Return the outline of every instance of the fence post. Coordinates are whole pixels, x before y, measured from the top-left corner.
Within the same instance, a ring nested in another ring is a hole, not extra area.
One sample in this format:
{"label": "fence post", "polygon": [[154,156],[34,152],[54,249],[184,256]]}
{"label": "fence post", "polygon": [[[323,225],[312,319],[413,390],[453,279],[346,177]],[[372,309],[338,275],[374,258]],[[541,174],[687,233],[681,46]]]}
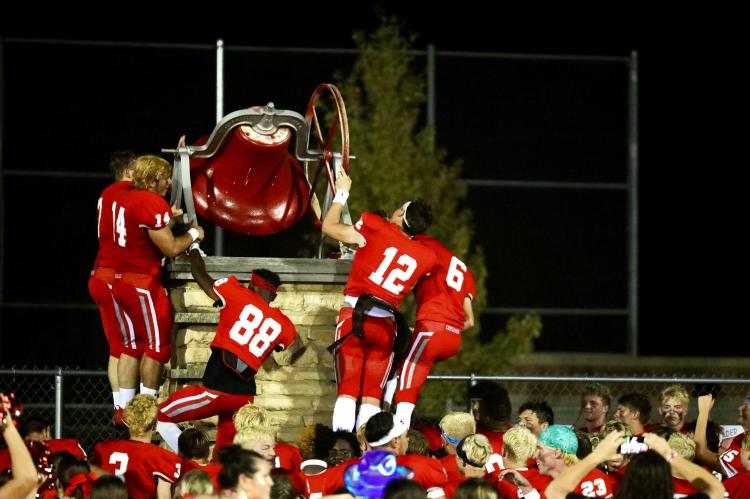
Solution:
{"label": "fence post", "polygon": [[470,396],[471,390],[472,387],[476,384],[475,373],[471,372],[469,376],[468,390],[466,399],[468,400],[468,407],[467,412],[471,414],[473,414],[472,406],[473,406],[472,400]]}
{"label": "fence post", "polygon": [[63,400],[63,371],[61,367],[58,367],[55,376],[55,438],[59,439],[62,438],[62,428],[63,420],[62,416]]}

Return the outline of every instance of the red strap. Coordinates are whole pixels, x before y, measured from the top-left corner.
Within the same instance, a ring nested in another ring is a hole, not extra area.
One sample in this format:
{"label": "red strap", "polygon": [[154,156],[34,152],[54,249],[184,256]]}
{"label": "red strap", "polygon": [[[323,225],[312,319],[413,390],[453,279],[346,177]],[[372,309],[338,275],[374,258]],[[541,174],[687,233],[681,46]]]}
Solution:
{"label": "red strap", "polygon": [[273,286],[267,281],[255,273],[252,273],[250,281],[253,286],[260,288],[265,289],[275,294],[278,288]]}

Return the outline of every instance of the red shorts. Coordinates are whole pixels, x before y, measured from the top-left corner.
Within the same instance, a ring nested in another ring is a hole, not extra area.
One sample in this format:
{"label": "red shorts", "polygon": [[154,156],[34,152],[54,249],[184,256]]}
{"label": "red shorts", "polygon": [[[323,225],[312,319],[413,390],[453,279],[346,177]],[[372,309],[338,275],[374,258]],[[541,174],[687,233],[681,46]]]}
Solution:
{"label": "red shorts", "polygon": [[[338,346],[334,357],[339,395],[347,395],[357,398],[361,396],[368,397],[380,398],[387,379],[393,358],[393,345],[396,327],[394,321],[388,317],[377,317],[367,316],[364,321],[364,338],[360,339],[354,335],[350,336]],[[343,307],[340,312],[335,336],[336,340],[350,332],[352,328],[352,307]]]}
{"label": "red shorts", "polygon": [[395,396],[395,402],[409,402],[415,404],[421,390],[425,383],[430,370],[436,361],[444,360],[453,356],[458,352],[461,342],[460,328],[440,322],[428,321],[418,321],[413,332],[407,355],[400,370],[398,386]]}
{"label": "red shorts", "polygon": [[124,342],[122,353],[138,358],[144,354],[158,362],[165,363],[170,359],[171,353],[170,337],[173,319],[170,303],[165,290],[161,285],[159,277],[152,275],[136,273],[117,273],[112,286],[113,294],[117,302],[126,313],[131,322],[126,323],[127,332]]}
{"label": "red shorts", "polygon": [[90,295],[98,307],[104,332],[109,346],[109,355],[115,358],[119,358],[123,346],[126,328],[126,320],[124,311],[121,310],[114,298],[112,292],[112,284],[114,280],[115,271],[111,268],[99,267],[91,271],[91,276],[88,282],[88,287]]}

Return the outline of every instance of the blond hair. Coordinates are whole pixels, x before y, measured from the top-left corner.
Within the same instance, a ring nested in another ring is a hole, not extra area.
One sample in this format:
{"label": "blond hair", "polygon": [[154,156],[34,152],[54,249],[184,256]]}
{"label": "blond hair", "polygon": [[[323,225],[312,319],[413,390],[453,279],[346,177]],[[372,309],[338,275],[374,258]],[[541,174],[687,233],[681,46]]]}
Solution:
{"label": "blond hair", "polygon": [[129,401],[124,409],[123,416],[128,428],[131,437],[140,437],[154,430],[156,424],[158,409],[158,405],[155,397],[144,394],[139,394]]}
{"label": "blond hair", "polygon": [[240,445],[250,442],[259,441],[271,441],[275,442],[276,439],[275,434],[276,433],[269,428],[257,427],[245,427],[237,432],[234,437],[233,443]]}
{"label": "blond hair", "polygon": [[187,495],[215,494],[214,486],[210,476],[206,471],[199,469],[192,469],[180,478],[175,486],[173,496],[175,498],[180,498]]}
{"label": "blond hair", "polygon": [[[492,447],[487,437],[481,434],[474,434],[463,439],[462,449],[468,459],[475,463],[480,464],[484,466],[493,453]],[[475,467],[468,463],[465,465]]]}
{"label": "blond hair", "polygon": [[692,461],[695,456],[696,443],[693,439],[681,433],[675,432],[670,435],[667,441],[671,449],[688,461]]}
{"label": "blond hair", "polygon": [[537,437],[526,428],[516,426],[505,432],[503,436],[503,450],[507,459],[519,464],[524,464],[535,455],[537,444]]}
{"label": "blond hair", "polygon": [[588,435],[593,448],[596,448],[601,441],[609,434],[614,431],[623,432],[625,437],[629,437],[632,435],[632,431],[628,425],[616,420],[610,420],[604,424],[604,425],[596,434]]}
{"label": "blond hair", "polygon": [[687,390],[684,386],[678,384],[676,385],[671,385],[667,387],[661,392],[660,397],[660,402],[663,403],[666,399],[671,398],[675,398],[679,400],[686,405],[688,405],[690,398],[689,394]]}
{"label": "blond hair", "polygon": [[267,412],[264,408],[248,403],[240,408],[233,416],[233,421],[238,432],[242,429],[249,427],[260,428],[270,428],[270,419]]}
{"label": "blond hair", "polygon": [[172,173],[172,165],[162,158],[154,155],[144,155],[136,158],[133,162],[133,171],[132,175],[133,183],[133,187],[137,190],[149,190],[151,181],[156,181],[163,179],[170,178]]}
{"label": "blond hair", "polygon": [[461,440],[472,434],[476,433],[476,422],[472,414],[465,412],[450,412],[443,417],[439,424],[441,431],[450,437],[457,440]]}

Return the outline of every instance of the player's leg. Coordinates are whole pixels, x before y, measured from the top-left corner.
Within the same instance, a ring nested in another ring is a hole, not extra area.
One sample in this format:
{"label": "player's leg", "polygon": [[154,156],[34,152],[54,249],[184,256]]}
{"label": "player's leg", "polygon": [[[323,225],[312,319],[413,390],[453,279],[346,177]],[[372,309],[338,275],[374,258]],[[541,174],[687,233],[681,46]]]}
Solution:
{"label": "player's leg", "polygon": [[114,270],[101,268],[92,271],[88,284],[89,293],[96,304],[99,311],[103,329],[106,337],[109,349],[109,354],[107,368],[108,378],[113,394],[113,401],[115,408],[124,406],[119,402],[119,383],[117,373],[118,362],[123,346],[123,337],[124,325],[121,318],[122,314],[113,297],[111,289],[114,278]]}
{"label": "player's leg", "polygon": [[[332,424],[333,430],[353,431],[356,419],[356,405],[360,392],[360,385],[363,369],[363,360],[362,341],[352,334],[339,345],[334,353],[335,372],[338,390],[338,396],[334,407]],[[335,334],[336,340],[348,334],[352,328],[352,307],[343,307],[340,312]]]}
{"label": "player's leg", "polygon": [[171,345],[170,340],[173,318],[169,301],[166,292],[157,279],[153,278],[143,287],[136,287],[147,341],[144,358],[140,368],[142,386],[140,392],[156,396],[161,382],[162,368],[165,363],[169,361],[171,354]]}
{"label": "player's leg", "polygon": [[362,401],[358,412],[356,424],[357,428],[365,424],[369,418],[381,411],[380,402],[383,392],[392,364],[394,356],[393,351],[393,343],[395,336],[395,323],[389,318],[368,316],[364,322],[364,374],[362,384]]}
{"label": "player's leg", "polygon": [[405,423],[409,424],[419,394],[435,361],[449,358],[458,352],[461,341],[460,334],[446,330],[445,324],[427,321],[417,323],[408,352],[399,375],[399,381],[395,396],[396,408],[396,413]]}
{"label": "player's leg", "polygon": [[120,403],[123,407],[135,396],[138,384],[139,369],[145,346],[145,343],[139,332],[137,316],[135,312],[139,312],[139,301],[135,288],[120,276],[115,278],[112,285],[112,294],[118,306],[115,310],[117,315],[118,323],[122,324],[122,348],[117,368],[117,377],[120,389]]}

